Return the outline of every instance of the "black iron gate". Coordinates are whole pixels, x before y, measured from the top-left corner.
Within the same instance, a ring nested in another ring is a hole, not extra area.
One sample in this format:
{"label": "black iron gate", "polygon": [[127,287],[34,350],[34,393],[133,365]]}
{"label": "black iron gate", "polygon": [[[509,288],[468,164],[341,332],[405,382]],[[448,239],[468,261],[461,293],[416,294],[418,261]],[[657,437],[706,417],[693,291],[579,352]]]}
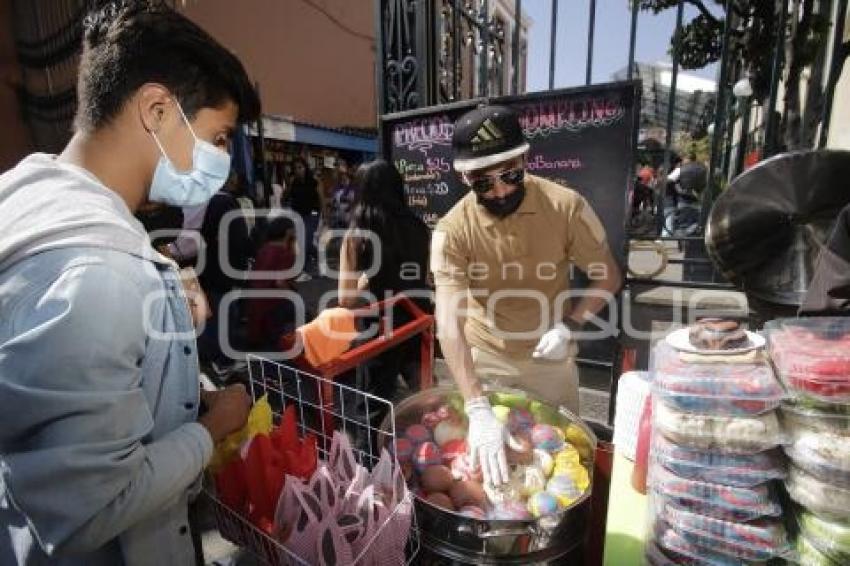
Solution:
{"label": "black iron gate", "polygon": [[[759,155],[763,159],[784,149],[779,141],[780,115],[767,111],[759,127],[751,128],[751,112],[761,106],[776,108],[781,78],[793,71],[795,63],[785,60],[797,45],[797,26],[812,25],[811,19],[829,14],[834,24],[826,83],[834,88],[850,43],[843,42],[843,26],[848,0],[825,0],[817,4],[800,0],[769,0],[765,2],[726,0],[721,3],[726,18],[713,15],[700,0],[657,2],[650,0],[622,0],[632,10],[625,80],[635,78],[647,80],[634,60],[640,10],[669,7],[676,10],[676,24],[671,41],[672,65],[667,91],[651,85],[655,108],[664,110],[663,177],[672,169],[674,133],[683,121],[679,114],[693,110],[700,101],[698,96],[682,104],[677,86],[682,60],[693,61],[693,54],[684,48],[692,38],[696,21],[684,22],[685,4],[702,7],[701,17],[712,23],[711,47],[719,60],[716,94],[700,117],[703,137],[711,132],[705,187],[701,199],[697,229],[686,236],[671,237],[660,230],[664,220],[662,190],[656,190],[655,209],[657,232],[632,239],[662,245],[673,243],[685,256],[670,260],[683,265],[684,281],[661,281],[640,276],[628,277],[626,282],[633,290],[655,285],[721,290],[734,288],[715,271],[705,251],[702,233],[712,202],[727,181],[742,171],[757,138]],[[524,67],[527,56],[526,28],[522,15],[523,0],[376,0],[377,59],[377,96],[380,116],[465,100],[523,94],[525,87]],[[596,0],[588,0],[589,16],[587,28],[586,83],[590,85],[593,68],[593,40],[596,30]],[[554,89],[559,0],[551,0],[549,88]],[[832,102],[832,92],[828,88],[822,110],[820,136],[811,147],[824,147]],[[738,92],[743,78],[758,84],[761,94]],[[621,355],[615,354],[611,378],[620,370]],[[617,379],[611,381],[612,404]],[[829,51],[821,44],[821,57]],[[694,123],[689,114],[686,123]]]}

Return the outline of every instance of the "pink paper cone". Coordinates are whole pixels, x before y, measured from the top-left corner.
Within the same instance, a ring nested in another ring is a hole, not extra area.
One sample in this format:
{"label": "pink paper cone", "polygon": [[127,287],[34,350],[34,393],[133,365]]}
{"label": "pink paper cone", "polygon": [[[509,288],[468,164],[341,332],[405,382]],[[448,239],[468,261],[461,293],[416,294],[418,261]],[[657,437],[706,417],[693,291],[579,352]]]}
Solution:
{"label": "pink paper cone", "polygon": [[340,530],[334,517],[329,517],[318,526],[317,530],[318,534],[316,540],[316,563],[320,566],[334,566],[352,564],[353,560],[351,545],[345,539],[341,530]]}
{"label": "pink paper cone", "polygon": [[376,494],[380,497],[382,502],[387,506],[391,505],[394,497],[393,462],[392,458],[386,449],[382,449],[381,456],[378,463],[373,469],[371,476],[371,482],[375,489]]}
{"label": "pink paper cone", "polygon": [[348,483],[353,479],[357,467],[357,463],[355,458],[347,435],[335,430],[333,437],[328,460],[330,469],[339,483]]}

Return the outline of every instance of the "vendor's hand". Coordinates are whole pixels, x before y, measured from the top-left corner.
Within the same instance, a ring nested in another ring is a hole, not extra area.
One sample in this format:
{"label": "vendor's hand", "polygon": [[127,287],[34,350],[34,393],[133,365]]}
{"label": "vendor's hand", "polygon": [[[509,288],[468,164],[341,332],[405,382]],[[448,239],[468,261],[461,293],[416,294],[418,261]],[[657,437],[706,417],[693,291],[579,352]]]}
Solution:
{"label": "vendor's hand", "polygon": [[477,397],[466,402],[465,410],[469,419],[468,444],[472,461],[481,466],[484,482],[496,486],[509,482],[509,470],[506,457],[505,444],[508,437],[507,431],[503,423],[497,419],[486,397]]}
{"label": "vendor's hand", "polygon": [[207,412],[199,418],[199,422],[207,429],[214,443],[218,443],[228,435],[243,428],[247,421],[252,403],[252,399],[247,393],[243,384],[235,384],[218,391],[209,392],[205,391],[200,392],[202,401],[207,407]]}
{"label": "vendor's hand", "polygon": [[571,338],[571,330],[564,324],[559,322],[551,329],[545,333],[543,335],[532,353],[532,357],[536,359],[543,359],[553,361],[560,361],[566,359],[569,352],[569,346]]}

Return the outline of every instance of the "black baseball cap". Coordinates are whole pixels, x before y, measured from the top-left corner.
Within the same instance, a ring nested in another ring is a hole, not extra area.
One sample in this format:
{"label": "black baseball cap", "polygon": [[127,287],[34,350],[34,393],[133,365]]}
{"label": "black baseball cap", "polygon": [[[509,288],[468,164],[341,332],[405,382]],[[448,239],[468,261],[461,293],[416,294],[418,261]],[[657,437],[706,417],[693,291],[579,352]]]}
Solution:
{"label": "black baseball cap", "polygon": [[522,131],[518,115],[513,109],[503,106],[493,106],[485,105],[477,108],[461,116],[456,122],[452,142],[454,153],[453,167],[457,172],[466,172],[486,168],[525,154],[530,147]]}

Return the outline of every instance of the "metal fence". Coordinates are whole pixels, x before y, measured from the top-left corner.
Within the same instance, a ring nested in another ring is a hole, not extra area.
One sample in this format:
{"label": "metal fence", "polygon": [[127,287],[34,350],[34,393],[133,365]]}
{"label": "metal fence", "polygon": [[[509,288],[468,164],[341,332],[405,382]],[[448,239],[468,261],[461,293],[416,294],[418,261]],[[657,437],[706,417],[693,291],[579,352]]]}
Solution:
{"label": "metal fence", "polygon": [[[525,65],[527,58],[527,23],[522,16],[523,0],[375,0],[378,52],[376,73],[379,115],[467,99],[523,93],[525,86]],[[784,149],[779,142],[779,113],[765,109],[776,109],[783,77],[794,64],[786,61],[789,41],[796,45],[793,35],[798,14],[812,3],[795,0],[765,0],[761,2],[725,1],[719,60],[716,94],[699,121],[711,131],[707,186],[702,196],[700,221],[703,227],[713,201],[727,181],[742,171],[752,151],[762,160]],[[815,5],[816,14],[830,18],[832,44],[823,47],[819,62],[825,75],[825,96],[822,105],[820,134],[810,147],[825,147],[835,88],[849,44],[843,40],[847,0],[823,0]],[[743,43],[754,32],[757,15],[774,26],[765,63],[769,70],[768,93],[764,100],[733,94],[733,85],[750,70],[741,56]],[[663,172],[670,171],[674,154],[674,134],[681,125],[677,113],[688,114],[700,100],[681,101],[685,95],[677,87],[683,55],[674,47],[669,89],[655,89],[655,105],[664,109]],[[647,0],[631,1],[631,20],[625,79],[641,78],[635,56],[641,6],[650,7]],[[549,63],[549,88],[554,89],[557,60],[557,32],[562,0],[551,0]],[[590,84],[593,71],[597,0],[587,0],[588,10],[585,84]],[[703,3],[681,0],[675,5],[676,23],[671,36],[680,37],[689,25],[684,21],[685,5]],[[657,200],[658,226],[662,224],[662,206]],[[750,5],[751,15],[741,9]],[[754,120],[754,111],[764,117]]]}

